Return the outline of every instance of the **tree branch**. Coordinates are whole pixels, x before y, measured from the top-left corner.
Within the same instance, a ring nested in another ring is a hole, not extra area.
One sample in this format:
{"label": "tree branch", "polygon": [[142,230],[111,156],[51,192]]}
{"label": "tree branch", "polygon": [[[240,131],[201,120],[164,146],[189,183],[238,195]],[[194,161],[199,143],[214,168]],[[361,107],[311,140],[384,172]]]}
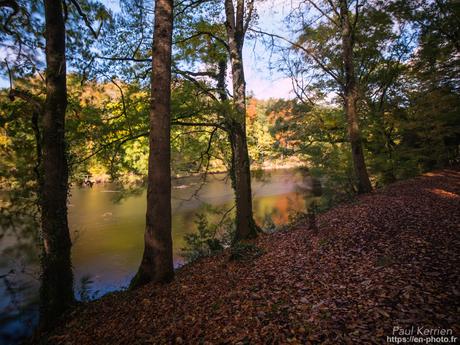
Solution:
{"label": "tree branch", "polygon": [[[338,27],[340,27],[339,23],[336,21],[330,16],[322,9],[312,0],[307,0],[310,5],[314,7],[320,14],[324,16],[332,23]],[[335,13],[336,11],[335,7],[331,5],[331,6]]]}
{"label": "tree branch", "polygon": [[196,37],[198,37],[202,35],[206,35],[214,39],[223,45],[226,50],[229,51],[229,47],[226,41],[218,36],[211,32],[205,31],[199,31],[190,36],[179,40],[174,41],[173,44],[176,44],[183,43]]}
{"label": "tree branch", "polygon": [[254,11],[254,0],[250,0],[252,1],[249,1],[247,7],[248,5],[248,12],[243,28],[243,35],[247,32],[252,16],[252,15]]}
{"label": "tree branch", "polygon": [[84,162],[92,157],[96,155],[100,152],[114,144],[118,144],[118,147],[129,141],[148,136],[150,132],[143,132],[136,135],[132,136],[131,135],[116,139],[110,142],[100,146],[99,148],[84,158],[73,163],[74,164],[80,164]]}
{"label": "tree branch", "polygon": [[305,47],[297,43],[291,41],[279,35],[271,33],[268,33],[260,30],[252,29],[248,29],[252,32],[262,34],[273,38],[277,38],[286,42],[293,46],[292,47],[300,49],[313,59],[318,66],[325,72],[331,76],[335,81],[341,85],[342,85],[342,82],[341,82],[339,77],[334,71],[329,68],[322,62],[320,60],[314,53],[311,49]]}
{"label": "tree branch", "polygon": [[215,123],[199,122],[188,122],[176,121],[172,121],[171,123],[172,125],[191,126],[198,126],[213,127],[226,131],[226,129],[223,125]]}
{"label": "tree branch", "polygon": [[19,6],[15,0],[1,0],[0,3],[0,7],[6,7],[12,9],[12,13],[8,16],[3,26],[3,28],[8,34],[13,35],[15,34],[8,28],[8,26],[10,22],[17,13],[18,15],[19,10]]}
{"label": "tree branch", "polygon": [[95,58],[106,60],[117,61],[123,61],[142,62],[152,62],[152,59],[150,58],[146,58],[142,59],[129,57],[109,57],[97,55],[96,54]]}
{"label": "tree branch", "polygon": [[85,13],[84,13],[77,0],[70,0],[70,1],[76,8],[79,15],[81,16],[89,30],[90,30],[93,36],[97,39],[99,35],[100,30],[102,26],[102,21],[101,24],[99,27],[97,32],[93,29],[89,20]]}

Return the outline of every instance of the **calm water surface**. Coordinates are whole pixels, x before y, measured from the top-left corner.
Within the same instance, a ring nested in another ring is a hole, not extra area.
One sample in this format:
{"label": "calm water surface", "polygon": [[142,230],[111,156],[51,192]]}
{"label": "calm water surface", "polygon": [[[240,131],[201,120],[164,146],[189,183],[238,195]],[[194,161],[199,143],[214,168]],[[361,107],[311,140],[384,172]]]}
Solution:
{"label": "calm water surface", "polygon": [[[96,185],[92,188],[73,188],[69,204],[69,224],[73,239],[72,258],[74,270],[76,294],[79,298],[82,291],[82,282],[86,280],[91,297],[98,297],[106,293],[126,286],[136,271],[141,259],[143,248],[143,235],[145,223],[146,199],[146,189],[139,189],[135,193],[119,190],[116,186],[106,185]],[[208,175],[206,182],[202,183],[202,177],[191,177],[174,180],[172,193],[174,262],[176,267],[182,265],[181,250],[184,246],[184,234],[196,231],[195,218],[196,213],[206,213],[211,219],[217,215],[210,214],[207,205],[227,209],[232,207],[234,198],[230,183],[225,174]],[[311,181],[296,169],[263,172],[259,178],[252,178],[254,216],[258,224],[262,225],[269,216],[277,226],[287,222],[290,212],[304,210],[306,202],[310,196]],[[28,284],[27,288],[16,297],[33,300],[37,292],[38,283],[31,278],[27,281],[28,274],[20,278]],[[0,308],[8,305],[11,301],[3,285],[1,292],[2,298]],[[3,262],[0,274],[8,269]],[[19,322],[13,323],[8,327],[20,327]]]}
{"label": "calm water surface", "polygon": [[[105,185],[99,185],[92,188],[73,189],[69,207],[69,224],[74,235],[73,260],[76,285],[86,276],[91,277],[93,289],[103,292],[117,289],[128,284],[131,277],[136,271],[141,259],[143,248],[143,234],[145,225],[146,195],[145,188],[138,195],[125,197],[115,188]],[[232,206],[234,197],[230,182],[224,174],[209,175],[205,184],[199,176],[174,180],[172,194],[174,259],[176,268],[182,263],[181,250],[185,246],[184,235],[196,230],[195,219],[197,213],[207,213],[206,204],[228,210]],[[310,183],[299,173],[293,170],[278,170],[264,173],[259,179],[253,178],[254,212],[257,223],[262,225],[267,216],[270,216],[275,224],[279,225],[287,222],[289,213],[295,210],[303,210],[306,195]]]}

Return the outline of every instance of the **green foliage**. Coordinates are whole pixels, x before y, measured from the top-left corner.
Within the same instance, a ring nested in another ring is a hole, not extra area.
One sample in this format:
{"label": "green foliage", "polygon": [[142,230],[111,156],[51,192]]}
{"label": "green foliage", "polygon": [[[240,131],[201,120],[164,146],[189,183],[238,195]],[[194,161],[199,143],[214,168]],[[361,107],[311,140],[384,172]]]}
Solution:
{"label": "green foliage", "polygon": [[286,156],[299,155],[309,164],[309,174],[322,182],[323,190],[323,203],[329,204],[334,203],[345,196],[355,193],[350,148],[347,142],[346,125],[343,112],[340,108],[321,106],[311,107],[294,100],[289,101],[279,100],[266,111],[278,116],[271,129],[271,134],[276,138],[275,149]]}
{"label": "green foliage", "polygon": [[216,224],[210,225],[207,218],[204,214],[197,214],[196,217],[195,223],[197,227],[197,232],[191,233],[184,236],[186,244],[186,247],[182,249],[182,255],[186,260],[187,262],[191,262],[199,258],[213,255],[223,250],[225,240],[217,238],[218,225]]}
{"label": "green foliage", "polygon": [[278,154],[272,149],[275,142],[274,137],[270,134],[271,125],[269,115],[266,110],[270,105],[271,101],[260,101],[253,99],[249,99],[248,104],[248,113],[247,130],[249,134],[248,137],[248,144],[249,154],[254,165],[262,166],[269,161],[275,159]]}
{"label": "green foliage", "polygon": [[[38,185],[37,180],[38,167],[37,152],[37,144],[32,122],[34,108],[29,104],[17,98],[11,102],[0,102],[0,188],[2,192],[0,196],[0,239],[2,243],[0,255],[6,259],[15,260],[20,259],[23,263],[32,264],[38,263],[38,251],[36,247],[40,233],[36,230],[39,229]],[[0,90],[1,99],[7,99],[5,92]],[[20,86],[26,87],[31,84],[24,84]]]}
{"label": "green foliage", "polygon": [[[371,6],[365,3],[361,9],[354,28],[355,47],[354,51],[356,72],[359,83],[358,112],[366,162],[373,184],[377,187],[427,171],[459,163],[460,125],[460,95],[458,73],[458,46],[459,28],[454,18],[458,17],[459,6],[450,1],[429,2],[414,0],[382,3]],[[284,156],[299,155],[310,165],[312,175],[322,179],[324,190],[322,208],[350,198],[356,192],[346,128],[347,124],[342,109],[340,90],[343,85],[343,68],[341,60],[340,30],[337,24],[324,17],[312,23],[301,22],[303,31],[297,43],[310,46],[311,53],[307,54],[298,50],[300,64],[293,63],[289,73],[298,81],[296,101],[279,101],[268,110],[279,115],[270,131],[276,140],[274,148]],[[331,91],[339,96],[335,99],[331,97]],[[336,3],[320,4],[326,7]]]}

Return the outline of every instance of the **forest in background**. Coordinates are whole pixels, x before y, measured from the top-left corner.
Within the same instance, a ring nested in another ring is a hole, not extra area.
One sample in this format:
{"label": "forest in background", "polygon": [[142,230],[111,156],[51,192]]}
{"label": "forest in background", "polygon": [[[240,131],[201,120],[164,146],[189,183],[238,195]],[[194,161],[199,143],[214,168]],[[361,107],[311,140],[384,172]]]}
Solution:
{"label": "forest in background", "polygon": [[[459,164],[460,126],[460,4],[455,1],[300,1],[285,19],[291,35],[265,31],[257,25],[257,1],[186,1],[175,3],[171,41],[168,88],[171,94],[167,120],[170,127],[170,166],[173,177],[228,170],[238,199],[245,198],[246,206],[237,207],[237,226],[241,225],[241,240],[253,236],[252,214],[239,216],[250,205],[249,162],[252,170],[293,165],[305,165],[313,176],[325,177],[323,188],[330,197],[330,203],[435,169]],[[66,103],[65,110],[65,137],[58,139],[62,150],[54,156],[64,155],[69,176],[63,175],[66,184],[80,185],[85,181],[116,181],[122,184],[149,183],[149,137],[159,120],[152,117],[152,87],[155,83],[155,54],[151,52],[154,33],[154,3],[138,0],[123,1],[115,11],[98,1],[47,1],[55,16],[62,17],[62,27],[56,31],[64,45],[65,60],[64,80]],[[63,77],[58,64],[51,70],[50,51],[45,52],[45,26],[50,33],[42,1],[0,1],[2,17],[0,36],[2,52],[1,71],[8,86],[1,90],[0,117],[0,184],[3,197],[0,207],[2,239],[12,235],[41,241],[45,230],[43,214],[45,186],[60,188],[61,198],[66,198],[68,190],[46,173],[46,160],[55,145],[45,138],[57,139],[47,124],[53,118],[48,107],[51,87],[48,83],[53,72]],[[245,89],[242,50],[247,41],[258,41],[272,51],[275,68],[293,80],[293,99],[260,100],[250,97]],[[157,95],[158,104],[167,100]],[[56,223],[48,231],[56,231]],[[64,134],[62,126],[56,133]]]}

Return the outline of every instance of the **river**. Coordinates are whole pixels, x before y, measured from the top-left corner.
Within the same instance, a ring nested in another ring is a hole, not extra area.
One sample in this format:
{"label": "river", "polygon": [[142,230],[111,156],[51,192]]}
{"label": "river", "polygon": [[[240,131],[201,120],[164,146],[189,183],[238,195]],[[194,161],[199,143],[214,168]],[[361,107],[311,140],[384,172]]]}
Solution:
{"label": "river", "polygon": [[[121,189],[113,185],[95,185],[91,188],[72,188],[69,203],[69,224],[73,239],[72,258],[75,280],[75,289],[77,298],[96,298],[108,292],[126,287],[140,263],[143,247],[143,235],[145,223],[146,195],[146,188],[130,189]],[[201,176],[182,178],[173,180],[172,202],[173,216],[173,241],[174,263],[177,268],[185,262],[180,253],[185,244],[184,235],[196,231],[196,213],[202,213],[208,216],[211,222],[216,221],[219,216],[210,211],[210,207],[228,211],[232,206],[234,197],[230,182],[226,174],[208,175],[205,182]],[[305,204],[311,196],[311,179],[300,171],[295,169],[262,172],[252,179],[254,217],[261,227],[270,218],[275,225],[285,224],[292,212],[305,210]],[[17,290],[15,302],[4,283],[0,287],[2,315],[2,323],[0,327],[2,343],[11,343],[15,341],[11,334],[31,329],[30,325],[36,322],[36,299],[38,287],[37,276],[32,267],[26,273],[12,275],[10,281]],[[13,265],[17,265],[17,257],[9,259],[3,255],[0,264],[0,275],[10,271]],[[11,305],[13,301],[20,305],[25,305],[25,299],[31,304],[25,309],[28,315],[18,314]],[[25,321],[27,328],[22,327]],[[19,291],[20,286],[26,287]]]}

